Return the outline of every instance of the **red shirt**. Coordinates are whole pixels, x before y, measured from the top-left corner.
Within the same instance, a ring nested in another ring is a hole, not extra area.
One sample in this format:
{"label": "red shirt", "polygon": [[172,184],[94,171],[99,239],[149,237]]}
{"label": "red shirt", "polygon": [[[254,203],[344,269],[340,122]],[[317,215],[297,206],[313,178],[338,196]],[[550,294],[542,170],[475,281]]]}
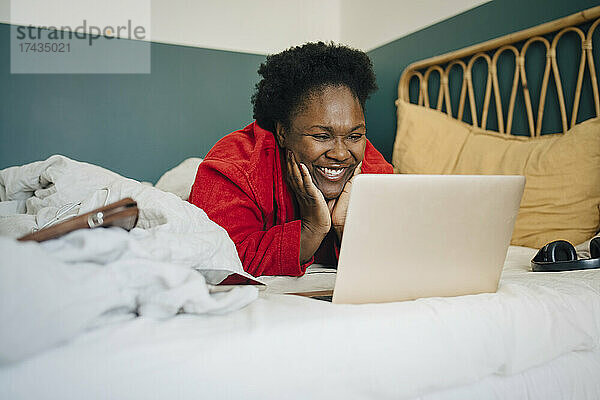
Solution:
{"label": "red shirt", "polygon": [[[236,131],[219,140],[209,152],[200,165],[188,200],[204,210],[209,218],[224,228],[235,244],[245,271],[255,276],[266,275],[280,275],[299,276],[304,274],[306,267],[314,262],[330,265],[337,264],[336,236],[332,229],[311,261],[301,266],[299,259],[301,223],[294,196],[285,179],[286,167],[273,133],[261,128],[254,122],[241,130]],[[367,139],[361,173],[393,173],[393,168]]]}

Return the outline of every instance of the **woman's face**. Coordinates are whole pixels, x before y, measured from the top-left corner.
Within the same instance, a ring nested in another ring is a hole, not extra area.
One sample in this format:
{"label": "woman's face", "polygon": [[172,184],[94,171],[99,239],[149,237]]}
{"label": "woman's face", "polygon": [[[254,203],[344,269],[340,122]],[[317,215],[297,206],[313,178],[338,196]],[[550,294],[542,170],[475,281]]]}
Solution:
{"label": "woman's face", "polygon": [[359,102],[348,88],[344,86],[329,86],[316,92],[309,97],[291,121],[289,132],[285,131],[280,124],[277,124],[277,138],[280,146],[293,152],[298,162],[305,164],[309,171],[315,185],[323,194],[326,200],[335,199],[340,195],[346,182],[353,176],[354,170],[363,159],[366,143],[366,129],[363,111]]}

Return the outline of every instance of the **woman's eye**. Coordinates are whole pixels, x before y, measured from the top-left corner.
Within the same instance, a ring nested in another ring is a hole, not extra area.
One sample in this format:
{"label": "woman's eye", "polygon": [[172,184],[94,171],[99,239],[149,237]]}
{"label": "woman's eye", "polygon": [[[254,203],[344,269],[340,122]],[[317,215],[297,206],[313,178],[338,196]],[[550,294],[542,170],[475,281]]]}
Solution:
{"label": "woman's eye", "polygon": [[351,134],[349,137],[351,140],[356,141],[360,140],[363,136],[363,134]]}

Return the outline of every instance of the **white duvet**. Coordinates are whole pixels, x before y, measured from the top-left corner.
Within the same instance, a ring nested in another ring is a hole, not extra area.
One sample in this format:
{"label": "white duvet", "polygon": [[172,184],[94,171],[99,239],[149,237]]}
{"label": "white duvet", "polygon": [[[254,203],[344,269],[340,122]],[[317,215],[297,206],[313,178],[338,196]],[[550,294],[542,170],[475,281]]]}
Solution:
{"label": "white duvet", "polygon": [[600,393],[600,312],[600,271],[580,271],[564,273],[532,273],[528,271],[533,249],[510,247],[498,293],[448,298],[434,298],[398,303],[361,305],[338,305],[291,295],[264,294],[244,309],[222,316],[181,315],[166,321],[138,318],[82,335],[70,344],[0,370],[0,398],[21,399],[145,399],[254,399],[410,398],[445,399],[517,398],[538,399],[598,399]]}
{"label": "white duvet", "polygon": [[[85,331],[139,315],[165,319],[180,312],[199,314],[208,313],[224,313],[241,308],[257,298],[257,289],[253,287],[239,287],[229,292],[211,294],[209,284],[216,284],[232,273],[248,276],[243,270],[234,245],[223,228],[209,220],[203,211],[171,194],[139,183],[93,165],[77,162],[61,156],[52,156],[47,160],[0,171],[0,360],[0,365],[17,361],[54,346],[65,343]],[[80,214],[125,197],[132,197],[138,204],[140,215],[136,227],[130,233],[118,228],[75,231],[61,238],[43,243],[17,242],[15,238],[43,226],[63,209],[71,208],[70,214]]]}

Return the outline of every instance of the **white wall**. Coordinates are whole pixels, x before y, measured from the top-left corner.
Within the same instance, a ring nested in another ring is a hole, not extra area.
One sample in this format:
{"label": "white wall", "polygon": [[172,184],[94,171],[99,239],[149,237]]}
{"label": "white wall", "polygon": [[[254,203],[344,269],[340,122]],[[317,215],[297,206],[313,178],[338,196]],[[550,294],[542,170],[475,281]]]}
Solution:
{"label": "white wall", "polygon": [[[303,42],[320,40],[340,42],[367,51],[484,3],[490,0],[244,0],[151,0],[151,41],[261,54],[274,53]],[[47,6],[42,18],[46,26],[56,21],[66,24],[77,25],[81,20],[66,21],[70,17],[64,11],[50,5],[76,1],[79,9],[88,3],[90,12],[102,2],[95,0],[33,0]],[[34,21],[11,20],[9,9],[10,0],[0,0],[0,22],[41,24],[39,17]],[[11,0],[15,3],[22,0]]]}
{"label": "white wall", "polygon": [[186,44],[195,46],[264,54],[275,53],[294,45],[317,40],[339,40],[340,30],[340,0],[220,0],[206,1],[180,0],[153,0],[152,5],[152,24],[153,40],[172,43]]}
{"label": "white wall", "polygon": [[[151,4],[151,41],[252,53],[264,54],[275,53],[294,45],[316,40],[339,41],[340,33],[340,0],[136,0],[137,2]],[[81,25],[83,16],[97,25],[111,25],[110,20],[121,19],[124,14],[119,12],[120,3],[127,3],[132,0],[0,0],[0,22],[40,26],[70,26],[75,27]],[[26,12],[29,7],[33,12]],[[127,15],[136,14],[130,11]]]}
{"label": "white wall", "polygon": [[363,50],[368,51],[465,11],[490,1],[491,0],[373,0],[369,1],[359,0],[341,0],[341,23],[340,41]]}
{"label": "white wall", "polygon": [[10,16],[10,0],[0,0],[0,23],[11,23]]}

